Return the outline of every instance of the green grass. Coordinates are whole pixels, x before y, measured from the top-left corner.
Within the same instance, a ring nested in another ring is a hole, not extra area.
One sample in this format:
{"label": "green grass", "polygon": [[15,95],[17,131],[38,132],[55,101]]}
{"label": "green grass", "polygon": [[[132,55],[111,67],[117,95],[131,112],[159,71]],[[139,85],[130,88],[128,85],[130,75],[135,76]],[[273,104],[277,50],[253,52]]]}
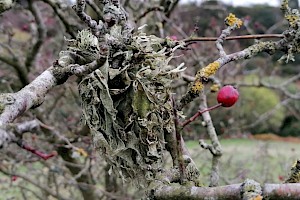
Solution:
{"label": "green grass", "polygon": [[[300,145],[296,143],[272,141],[262,141],[247,139],[225,139],[220,141],[223,151],[223,156],[221,157],[220,172],[221,184],[229,184],[241,182],[246,178],[252,178],[259,182],[264,183],[268,182],[277,183],[282,182],[281,178],[287,178],[291,166],[295,160],[299,159]],[[209,179],[211,164],[211,160],[212,156],[208,150],[205,150],[200,147],[197,141],[186,141],[187,146],[190,151],[195,162],[198,166],[202,176],[203,183],[209,183]]]}
{"label": "green grass", "polygon": [[[225,139],[220,141],[223,151],[223,155],[220,161],[220,184],[223,185],[243,182],[246,178],[250,178],[262,183],[279,183],[283,181],[278,178],[280,177],[287,178],[291,166],[296,159],[299,159],[300,145],[295,143],[272,141],[262,141],[247,139]],[[205,185],[209,185],[209,180],[211,168],[211,162],[212,156],[209,151],[201,148],[197,141],[187,141],[186,144],[191,153],[192,157],[199,169],[201,174],[201,182]],[[0,200],[15,199],[23,199],[18,185],[22,185],[40,193],[39,189],[20,178],[16,182],[11,182],[10,178],[0,173]],[[42,173],[43,167],[40,163],[36,163],[28,167],[19,167],[18,172],[23,174],[36,172],[35,175]],[[38,199],[30,193],[27,193],[28,197],[33,200]],[[73,193],[74,187],[73,190],[66,189],[65,194]],[[171,167],[171,161],[170,156],[166,156],[169,161]]]}

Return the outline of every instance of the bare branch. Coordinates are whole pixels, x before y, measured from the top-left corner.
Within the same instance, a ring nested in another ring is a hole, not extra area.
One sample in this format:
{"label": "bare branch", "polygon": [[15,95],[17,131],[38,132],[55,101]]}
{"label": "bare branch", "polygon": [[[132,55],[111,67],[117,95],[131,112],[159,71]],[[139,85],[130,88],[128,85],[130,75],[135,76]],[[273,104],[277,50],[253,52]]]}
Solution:
{"label": "bare branch", "polygon": [[34,2],[31,0],[29,0],[29,9],[34,17],[37,26],[37,30],[38,34],[37,39],[31,50],[28,53],[26,57],[25,64],[28,72],[29,70],[29,69],[34,61],[36,56],[37,56],[39,50],[43,43],[44,39],[46,35],[45,28],[45,26],[43,22],[41,14],[38,7],[37,8],[36,2]]}
{"label": "bare branch", "polygon": [[1,172],[6,175],[13,175],[17,176],[34,185],[39,188],[43,191],[52,196],[58,199],[67,200],[67,199],[58,194],[57,194],[45,185],[38,182],[33,178],[28,176],[24,174],[16,173],[12,174],[1,166],[0,167],[0,172]]}
{"label": "bare branch", "polygon": [[[74,66],[72,63],[71,65],[64,67],[50,67],[29,84],[19,91],[15,93],[10,93],[0,94],[0,146],[15,140],[14,136],[10,133],[6,133],[6,124],[13,122],[16,118],[28,110],[40,106],[43,102],[46,95],[51,89],[57,85],[62,83],[68,79],[72,74],[74,70],[75,74],[77,72],[76,67],[79,67],[79,73],[85,73],[84,69],[85,70],[91,70],[87,67],[82,67],[79,65]],[[105,60],[97,60],[86,65],[95,70],[95,66],[101,66]]]}
{"label": "bare branch", "polygon": [[[242,184],[234,184],[230,185],[215,187],[199,187],[177,186],[163,186],[157,189],[153,193],[153,197],[158,200],[177,199],[185,200],[186,199],[194,200],[199,199],[215,199],[238,200],[242,200],[241,193],[241,188]],[[262,192],[264,196],[268,199],[273,200],[296,200],[300,199],[300,184],[265,184],[262,188]]]}
{"label": "bare branch", "polygon": [[77,4],[73,8],[76,12],[78,16],[83,22],[87,24],[89,28],[91,28],[92,33],[96,36],[98,36],[100,31],[98,29],[97,22],[94,20],[88,15],[84,12],[86,4],[85,0],[77,0]]}
{"label": "bare branch", "polygon": [[7,64],[11,66],[15,69],[20,80],[23,86],[27,85],[29,82],[27,75],[28,73],[24,67],[20,64],[18,59],[13,58],[9,58],[2,55],[0,55],[0,61],[2,61],[2,62]]}
{"label": "bare branch", "polygon": [[63,12],[62,11],[57,4],[58,2],[55,3],[50,0],[43,0],[43,2],[47,3],[54,11],[55,13],[58,17],[64,26],[66,30],[67,33],[73,38],[77,37],[76,36],[75,32],[72,28],[71,24],[66,20],[67,16],[64,16]]}
{"label": "bare branch", "polygon": [[145,10],[144,13],[143,13],[137,17],[136,18],[134,21],[137,22],[141,19],[143,18],[148,14],[154,11],[161,11],[161,13],[164,9],[163,7],[159,6],[153,6],[155,7],[151,7]]}

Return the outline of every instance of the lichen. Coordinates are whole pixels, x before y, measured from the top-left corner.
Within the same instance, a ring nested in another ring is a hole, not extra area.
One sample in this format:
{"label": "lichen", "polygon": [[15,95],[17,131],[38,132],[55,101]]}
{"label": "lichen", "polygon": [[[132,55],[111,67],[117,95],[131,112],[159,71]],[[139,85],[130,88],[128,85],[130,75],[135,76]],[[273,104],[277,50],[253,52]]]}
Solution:
{"label": "lichen", "polygon": [[78,64],[83,65],[91,62],[95,60],[99,57],[99,53],[100,49],[99,44],[97,37],[92,34],[90,30],[85,29],[83,30],[78,32],[76,39],[65,39],[68,45],[68,49],[65,51],[61,51],[59,55],[58,63],[57,67],[66,67],[71,64]]}
{"label": "lichen", "polygon": [[216,62],[211,63],[205,67],[201,69],[198,75],[199,76],[202,78],[207,78],[211,76],[212,75],[214,75],[219,68],[220,67],[220,63],[218,61],[214,61]]}
{"label": "lichen", "polygon": [[3,110],[4,112],[5,107],[6,106],[0,103],[0,114],[2,114]]}
{"label": "lichen", "polygon": [[296,26],[299,22],[299,16],[297,15],[291,14],[286,15],[285,17],[289,23],[291,27],[294,27],[292,28],[296,27]]}
{"label": "lichen", "polygon": [[114,38],[121,35],[122,29],[111,27],[113,34],[107,37],[109,52],[106,64],[98,69],[87,75],[83,76],[79,84],[79,92],[82,99],[82,106],[85,120],[91,131],[94,145],[97,151],[103,155],[107,162],[112,166],[112,170],[118,174],[124,179],[131,179],[138,182],[138,186],[145,186],[154,179],[161,168],[163,163],[163,151],[166,149],[165,134],[173,134],[174,130],[173,112],[170,100],[170,90],[171,84],[176,74],[181,71],[181,66],[177,67],[172,67],[169,63],[173,57],[171,48],[164,48],[161,44],[161,39],[152,35],[147,35],[141,32],[135,33],[132,37],[134,38],[130,44],[119,49],[119,39]]}
{"label": "lichen", "polygon": [[193,85],[192,84],[191,90],[194,94],[198,94],[203,90],[204,86],[201,80],[196,80]]}
{"label": "lichen", "polygon": [[220,88],[220,84],[215,84],[217,83],[213,84],[210,88],[210,90],[212,93],[217,92],[218,92]]}
{"label": "lichen", "polygon": [[290,174],[288,178],[285,182],[286,183],[300,183],[300,160],[298,160],[292,165]]}
{"label": "lichen", "polygon": [[250,179],[246,179],[241,186],[241,191],[242,199],[245,200],[261,200],[263,199],[262,194],[262,189],[259,183],[255,181]]}
{"label": "lichen", "polygon": [[269,41],[265,42],[260,42],[247,48],[248,54],[245,58],[249,58],[254,56],[261,52],[266,52],[270,54],[274,54],[276,50],[275,47],[275,42]]}
{"label": "lichen", "polygon": [[289,7],[288,4],[288,0],[283,0],[281,4],[281,8],[280,6],[281,10],[283,10],[285,13],[286,9],[287,11]]}
{"label": "lichen", "polygon": [[11,8],[14,4],[15,3],[11,0],[1,0],[0,3],[0,13],[1,13]]}
{"label": "lichen", "polygon": [[82,51],[88,51],[92,53],[97,53],[99,50],[100,49],[99,44],[97,37],[94,36],[89,30],[85,29],[81,31],[80,31],[77,36],[76,38],[77,42],[77,47]]}
{"label": "lichen", "polygon": [[241,27],[243,23],[241,19],[237,18],[234,14],[231,13],[228,15],[229,16],[225,18],[225,24],[228,26],[232,26],[236,25],[239,29]]}

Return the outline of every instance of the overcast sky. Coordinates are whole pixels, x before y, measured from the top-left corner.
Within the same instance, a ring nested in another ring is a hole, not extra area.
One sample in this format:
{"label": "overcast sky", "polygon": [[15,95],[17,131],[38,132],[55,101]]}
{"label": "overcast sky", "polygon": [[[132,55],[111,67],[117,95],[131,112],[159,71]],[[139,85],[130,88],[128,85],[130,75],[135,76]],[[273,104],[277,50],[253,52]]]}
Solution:
{"label": "overcast sky", "polygon": [[222,1],[230,4],[236,6],[244,5],[259,4],[268,4],[274,6],[278,6],[280,3],[280,1],[276,0],[245,0],[247,1],[241,0],[222,0]]}
{"label": "overcast sky", "polygon": [[[266,4],[274,6],[279,6],[281,1],[282,0],[221,0],[224,2],[231,5],[238,6],[243,5],[260,4]],[[195,2],[199,2],[208,1],[206,0],[180,0],[183,2],[188,2],[186,1]]]}

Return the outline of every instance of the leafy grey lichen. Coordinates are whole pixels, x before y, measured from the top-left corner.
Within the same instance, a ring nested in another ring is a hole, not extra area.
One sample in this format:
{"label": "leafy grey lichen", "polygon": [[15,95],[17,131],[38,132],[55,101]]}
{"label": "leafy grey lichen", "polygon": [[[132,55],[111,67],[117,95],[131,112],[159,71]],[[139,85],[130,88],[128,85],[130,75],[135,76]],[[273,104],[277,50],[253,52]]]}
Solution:
{"label": "leafy grey lichen", "polygon": [[256,199],[262,199],[262,189],[259,183],[255,181],[250,179],[246,179],[241,186],[241,195],[243,200]]}
{"label": "leafy grey lichen", "polygon": [[[82,105],[85,118],[87,124],[90,128],[93,136],[93,141],[95,146],[118,173],[125,178],[134,178],[138,180],[152,180],[155,176],[157,172],[161,170],[162,158],[162,153],[165,149],[165,143],[164,134],[174,134],[174,127],[172,113],[172,108],[170,102],[170,84],[177,73],[181,71],[181,67],[176,69],[168,64],[172,57],[172,48],[163,48],[161,39],[154,36],[148,36],[140,31],[133,35],[132,42],[127,48],[122,50],[118,49],[111,42],[110,49],[114,54],[109,54],[106,64],[101,67],[90,74],[85,76],[79,84],[79,90],[83,101]],[[115,32],[109,36],[113,38],[110,42],[115,41],[115,36],[119,36],[122,29],[112,28]],[[118,62],[118,66],[113,64]],[[140,182],[142,184],[147,182]]]}
{"label": "leafy grey lichen", "polygon": [[[84,65],[93,61],[98,57],[105,58],[105,63],[90,73],[81,76],[81,80],[78,85],[82,103],[84,118],[91,131],[95,148],[103,155],[114,171],[124,179],[130,178],[138,181],[140,186],[146,186],[152,179],[157,179],[163,162],[163,151],[172,144],[166,142],[165,137],[174,134],[173,111],[170,100],[170,84],[180,71],[184,71],[183,64],[176,68],[169,64],[175,50],[181,46],[174,42],[151,35],[147,35],[139,29],[135,34],[127,21],[127,14],[117,1],[104,1],[103,20],[96,26],[102,30],[91,31],[85,30],[80,32],[75,40],[68,40],[68,50],[61,53],[57,68],[65,68],[71,64]],[[193,174],[197,169],[190,168],[190,173]]]}
{"label": "leafy grey lichen", "polygon": [[76,39],[69,39],[71,40],[66,39],[67,45],[68,43],[68,47],[67,51],[61,51],[59,55],[59,57],[58,64],[62,67],[66,67],[71,64],[84,64],[89,63],[97,59],[98,58],[98,54],[100,49],[99,44],[97,37],[92,34],[89,30],[85,29],[78,33]]}

